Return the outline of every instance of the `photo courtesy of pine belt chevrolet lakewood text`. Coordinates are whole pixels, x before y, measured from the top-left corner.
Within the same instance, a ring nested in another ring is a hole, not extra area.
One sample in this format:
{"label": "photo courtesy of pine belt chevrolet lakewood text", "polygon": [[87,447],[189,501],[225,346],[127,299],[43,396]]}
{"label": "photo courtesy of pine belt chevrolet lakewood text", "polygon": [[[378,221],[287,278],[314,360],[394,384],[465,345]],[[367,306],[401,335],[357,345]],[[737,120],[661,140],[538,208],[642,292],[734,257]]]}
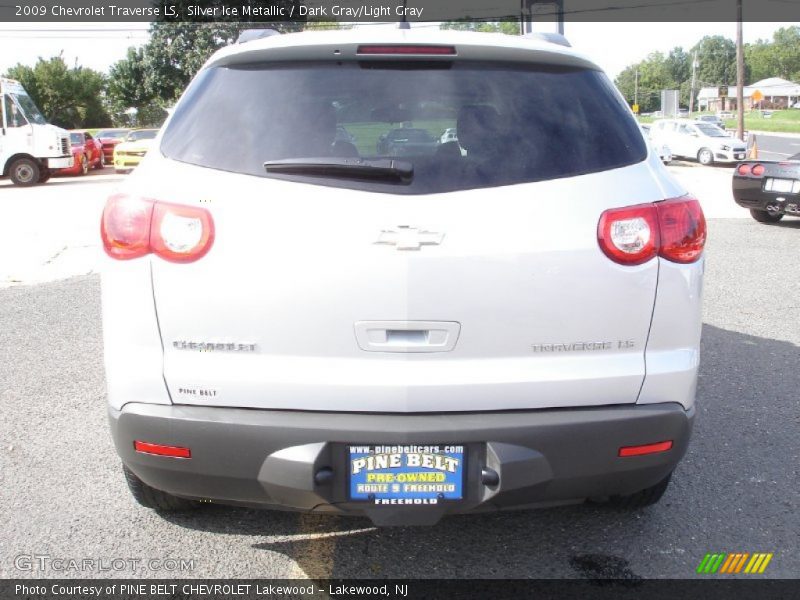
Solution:
{"label": "photo courtesy of pine belt chevrolet lakewood text", "polygon": [[572,50],[562,36],[366,29],[279,34],[265,29],[215,53],[192,81],[135,171],[105,203],[100,231],[107,256],[102,281],[103,321],[110,427],[130,490],[139,504],[159,510],[186,510],[212,503],[366,516],[379,525],[426,525],[452,514],[586,502],[636,509],[659,501],[688,445],[695,413],[706,225],[699,202],[669,175],[615,87],[595,63]]}

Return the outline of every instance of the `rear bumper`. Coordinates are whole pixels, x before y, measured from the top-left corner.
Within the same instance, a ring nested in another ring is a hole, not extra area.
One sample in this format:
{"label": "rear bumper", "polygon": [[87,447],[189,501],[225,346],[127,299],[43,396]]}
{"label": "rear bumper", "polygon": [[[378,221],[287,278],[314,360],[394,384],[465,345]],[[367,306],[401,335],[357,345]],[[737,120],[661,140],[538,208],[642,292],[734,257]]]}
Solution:
{"label": "rear bumper", "polygon": [[746,150],[729,151],[725,151],[717,149],[714,152],[715,161],[720,162],[730,163],[745,160],[747,155]]}
{"label": "rear bumper", "polygon": [[800,194],[769,192],[763,191],[763,179],[759,178],[734,176],[732,186],[734,200],[738,205],[748,209],[765,210],[769,209],[773,212],[800,216]]}
{"label": "rear bumper", "polygon": [[129,155],[114,155],[114,167],[117,169],[130,169],[135,167],[139,165],[143,157],[139,156]]}
{"label": "rear bumper", "polygon": [[66,157],[49,157],[44,159],[45,164],[47,168],[52,169],[65,169],[73,167],[75,163],[73,156]]}
{"label": "rear bumper", "polygon": [[[433,524],[446,514],[494,510],[573,502],[592,497],[630,494],[655,484],[672,471],[687,450],[694,414],[677,404],[638,405],[554,410],[419,415],[330,413],[258,410],[130,403],[119,411],[109,409],[112,437],[122,461],[148,485],[176,495],[224,503],[308,511],[366,515],[377,524]],[[463,500],[430,506],[376,506],[372,503],[347,500],[347,444],[464,444],[466,455],[466,475]],[[175,459],[134,452],[133,440],[191,448],[191,459]],[[618,458],[619,447],[645,444],[672,439],[673,449],[658,454]],[[481,482],[481,471],[485,466],[499,474],[499,484],[490,487]],[[333,477],[322,484],[315,483],[315,474],[325,467],[333,470]]]}

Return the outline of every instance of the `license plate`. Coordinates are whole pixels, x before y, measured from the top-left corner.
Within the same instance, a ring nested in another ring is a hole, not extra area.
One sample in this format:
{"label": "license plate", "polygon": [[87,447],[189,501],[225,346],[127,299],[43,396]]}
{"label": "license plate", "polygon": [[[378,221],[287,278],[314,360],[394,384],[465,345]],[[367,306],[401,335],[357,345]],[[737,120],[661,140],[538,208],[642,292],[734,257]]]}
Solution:
{"label": "license plate", "polygon": [[349,494],[351,500],[372,502],[377,505],[435,505],[442,501],[462,500],[465,458],[463,445],[371,445],[367,446],[348,446]]}
{"label": "license plate", "polygon": [[735,153],[735,158],[738,159],[744,159],[745,155],[744,153],[737,153],[736,155]]}
{"label": "license plate", "polygon": [[764,189],[767,191],[782,193],[787,193],[791,192],[796,181],[791,179],[769,178],[766,179]]}

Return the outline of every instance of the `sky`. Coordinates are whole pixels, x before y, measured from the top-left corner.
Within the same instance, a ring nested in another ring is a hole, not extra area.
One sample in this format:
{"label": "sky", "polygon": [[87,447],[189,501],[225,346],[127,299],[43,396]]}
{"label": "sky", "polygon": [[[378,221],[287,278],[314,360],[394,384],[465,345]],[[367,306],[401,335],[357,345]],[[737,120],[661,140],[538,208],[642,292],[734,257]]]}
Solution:
{"label": "sky", "polygon": [[[148,38],[148,23],[0,23],[0,74],[19,62],[33,66],[38,57],[49,58],[62,53],[69,66],[76,64],[104,72],[115,62],[125,56],[127,47],[145,44]],[[667,52],[677,45],[689,49],[705,35],[721,35],[735,40],[736,24],[731,22],[715,23],[582,23],[565,23],[565,34],[575,49],[587,55],[600,65],[613,78],[627,66],[641,60],[654,51]],[[800,23],[743,23],[744,42],[754,42],[759,39],[771,39],[775,29]]]}

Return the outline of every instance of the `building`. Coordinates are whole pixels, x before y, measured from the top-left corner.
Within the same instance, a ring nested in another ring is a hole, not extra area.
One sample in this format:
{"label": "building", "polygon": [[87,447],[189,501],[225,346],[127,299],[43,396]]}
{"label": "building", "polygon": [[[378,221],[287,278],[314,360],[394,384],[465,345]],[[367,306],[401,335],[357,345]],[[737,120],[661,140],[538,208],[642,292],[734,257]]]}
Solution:
{"label": "building", "polygon": [[[795,83],[778,77],[764,79],[743,88],[744,110],[750,110],[754,108],[769,109],[782,109],[787,108],[800,101],[800,84]],[[700,90],[697,97],[698,107],[701,111],[715,112],[736,110],[736,86],[720,87],[705,87]],[[761,92],[763,98],[760,102],[754,102],[752,97],[755,91]]]}

